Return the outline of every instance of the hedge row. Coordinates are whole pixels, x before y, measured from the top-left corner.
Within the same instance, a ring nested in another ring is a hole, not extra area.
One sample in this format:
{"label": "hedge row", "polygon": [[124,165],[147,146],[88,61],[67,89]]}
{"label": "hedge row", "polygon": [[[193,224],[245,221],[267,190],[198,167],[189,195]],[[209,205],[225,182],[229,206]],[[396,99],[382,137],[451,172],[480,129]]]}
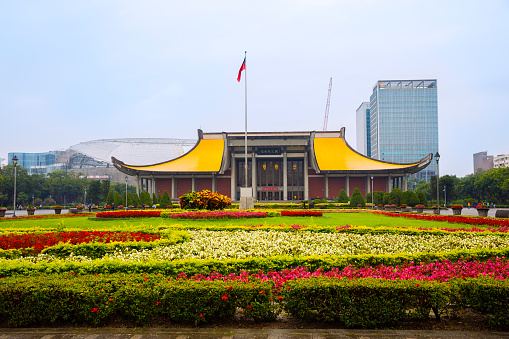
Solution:
{"label": "hedge row", "polygon": [[331,279],[322,277],[289,281],[282,290],[282,296],[285,301],[285,310],[292,315],[303,320],[315,320],[331,322],[338,322],[347,327],[354,327],[373,328],[394,325],[402,321],[428,319],[431,309],[438,321],[443,314],[455,316],[462,310],[469,308],[488,314],[489,326],[493,328],[504,330],[509,329],[509,319],[506,315],[509,311],[509,281],[486,278],[464,279],[453,280],[447,283],[441,283],[433,281],[411,280],[387,280],[370,278],[353,280],[345,279]]}
{"label": "hedge row", "polygon": [[6,277],[20,275],[32,275],[38,273],[48,273],[77,272],[83,274],[118,273],[132,274],[137,273],[158,273],[175,277],[182,273],[189,275],[199,274],[206,275],[216,272],[224,275],[243,271],[254,272],[262,271],[266,272],[273,271],[280,271],[294,267],[307,267],[311,272],[320,269],[327,271],[334,268],[341,269],[350,266],[357,268],[382,265],[389,266],[396,266],[411,262],[428,263],[445,260],[456,261],[461,259],[485,261],[491,258],[509,256],[509,248],[493,249],[458,250],[442,253],[393,254],[375,255],[325,256],[294,257],[290,256],[283,256],[260,258],[213,260],[190,259],[186,260],[129,262],[118,260],[94,260],[90,262],[60,261],[34,263],[25,261],[4,261],[0,267],[0,277]]}
{"label": "hedge row", "polygon": [[172,280],[160,275],[125,275],[121,274],[88,276],[62,274],[9,278],[0,280],[0,320],[13,327],[78,325],[95,326],[121,322],[134,325],[150,325],[155,322],[166,321],[196,325],[234,319],[237,311],[254,320],[273,321],[282,310],[304,321],[314,320],[339,323],[347,327],[375,328],[391,326],[403,321],[428,319],[432,310],[437,320],[444,314],[455,315],[468,308],[487,314],[490,327],[507,331],[509,327],[509,319],[505,316],[509,311],[509,280],[497,280],[489,278],[459,279],[443,283],[418,280],[350,279],[320,278],[301,279],[287,282],[278,296],[270,282],[252,281],[210,281]]}
{"label": "hedge row", "polygon": [[71,325],[103,325],[120,321],[136,325],[148,325],[155,321],[169,321],[177,323],[192,323],[197,324],[211,322],[226,318],[232,318],[238,308],[242,309],[245,315],[256,320],[274,320],[278,313],[279,305],[271,303],[272,293],[272,283],[256,281],[250,283],[213,281],[170,280],[158,275],[143,276],[125,275],[115,275],[79,276],[70,274],[44,275],[26,277],[13,277],[0,280],[0,320],[13,327]]}

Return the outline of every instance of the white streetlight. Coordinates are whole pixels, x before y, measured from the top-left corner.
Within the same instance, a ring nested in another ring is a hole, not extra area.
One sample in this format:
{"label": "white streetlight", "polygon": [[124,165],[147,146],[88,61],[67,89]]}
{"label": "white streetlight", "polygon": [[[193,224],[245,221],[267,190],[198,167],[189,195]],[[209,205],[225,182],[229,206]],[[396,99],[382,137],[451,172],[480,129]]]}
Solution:
{"label": "white streetlight", "polygon": [[16,183],[17,171],[16,167],[19,160],[16,155],[12,158],[12,161],[14,165],[14,206],[14,212],[13,217],[16,217],[15,210],[16,212]]}
{"label": "white streetlight", "polygon": [[437,174],[436,178],[437,182],[437,202],[438,214],[440,214],[439,196],[439,162],[440,156],[438,152],[438,150],[435,155],[435,157],[437,165]]}
{"label": "white streetlight", "polygon": [[125,175],[126,189],[125,188],[126,201],[125,208],[126,210],[128,206],[127,193],[127,187],[128,177],[129,176]]}
{"label": "white streetlight", "polygon": [[372,209],[374,209],[374,196],[373,185],[374,187],[373,183],[373,180],[374,178],[372,174],[371,176],[371,185],[372,201]]}

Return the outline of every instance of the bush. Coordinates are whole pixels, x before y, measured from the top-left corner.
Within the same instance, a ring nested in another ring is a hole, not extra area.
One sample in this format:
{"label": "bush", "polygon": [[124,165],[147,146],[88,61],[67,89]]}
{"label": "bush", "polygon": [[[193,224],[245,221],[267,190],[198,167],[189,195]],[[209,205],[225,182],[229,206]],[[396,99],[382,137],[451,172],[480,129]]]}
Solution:
{"label": "bush", "polygon": [[347,203],[351,200],[350,199],[347,194],[345,190],[343,189],[342,188],[339,192],[338,198],[338,202],[341,203]]}
{"label": "bush", "polygon": [[364,198],[361,193],[359,189],[359,188],[356,187],[353,192],[352,195],[352,197],[350,201],[350,206],[352,207],[356,207],[359,205],[361,205],[363,207],[365,207],[365,202]]}
{"label": "bush", "polygon": [[181,196],[180,201],[180,207],[183,209],[198,209],[217,210],[221,210],[231,205],[231,200],[226,196],[220,194],[216,192],[212,193],[212,192],[208,190],[204,190],[199,192],[189,191],[186,195]]}
{"label": "bush", "polygon": [[428,202],[427,200],[424,192],[418,192],[417,195],[419,202],[419,204],[421,204],[425,206],[428,206]]}
{"label": "bush", "polygon": [[161,208],[168,208],[168,206],[172,207],[172,203],[167,190],[164,190],[164,191],[159,203]]}

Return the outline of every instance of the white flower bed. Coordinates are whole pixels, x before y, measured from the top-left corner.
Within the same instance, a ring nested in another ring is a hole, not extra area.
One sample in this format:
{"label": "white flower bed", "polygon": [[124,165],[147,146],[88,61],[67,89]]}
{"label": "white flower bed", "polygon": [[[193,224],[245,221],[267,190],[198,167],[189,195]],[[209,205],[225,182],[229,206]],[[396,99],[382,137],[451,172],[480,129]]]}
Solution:
{"label": "white flower bed", "polygon": [[[118,251],[99,260],[143,261],[150,260],[205,259],[216,259],[262,257],[282,255],[300,256],[323,255],[339,255],[404,253],[411,254],[421,252],[445,252],[457,249],[467,249],[482,248],[493,249],[503,247],[509,247],[509,237],[502,237],[495,235],[460,234],[434,235],[427,234],[419,235],[387,234],[363,235],[347,233],[320,233],[303,231],[298,232],[258,231],[189,231],[191,238],[190,242],[147,250],[130,250]],[[40,254],[34,257],[30,257],[14,260],[33,262],[60,260],[53,256]],[[65,261],[84,262],[93,260],[87,257],[70,255]]]}

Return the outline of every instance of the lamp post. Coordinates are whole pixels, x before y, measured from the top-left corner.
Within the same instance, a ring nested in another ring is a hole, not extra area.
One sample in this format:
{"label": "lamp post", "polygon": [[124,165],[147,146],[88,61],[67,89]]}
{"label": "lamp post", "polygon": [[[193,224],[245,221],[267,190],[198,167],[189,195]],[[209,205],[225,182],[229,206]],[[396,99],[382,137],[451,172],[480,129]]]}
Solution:
{"label": "lamp post", "polygon": [[35,207],[35,203],[34,200],[35,202],[34,198],[34,194],[32,195],[33,203],[34,208]]}
{"label": "lamp post", "polygon": [[84,195],[85,193],[84,198],[84,203],[86,206],[86,199],[87,191],[85,186]]}
{"label": "lamp post", "polygon": [[438,214],[440,214],[439,196],[439,162],[440,156],[438,152],[438,150],[435,155],[435,157],[437,165],[437,174],[436,178],[437,182],[437,200]]}
{"label": "lamp post", "polygon": [[14,203],[13,208],[14,206],[14,212],[13,217],[16,217],[15,210],[16,212],[16,183],[17,171],[16,167],[19,160],[16,155],[12,158],[12,161],[14,165]]}
{"label": "lamp post", "polygon": [[126,202],[125,207],[126,209],[128,205],[127,192],[127,187],[128,177],[129,176],[125,175],[126,189],[125,188]]}
{"label": "lamp post", "polygon": [[64,194],[64,208],[65,210],[66,201],[66,197]]}
{"label": "lamp post", "polygon": [[446,208],[446,187],[444,184],[444,208]]}
{"label": "lamp post", "polygon": [[374,197],[373,184],[373,180],[374,178],[372,174],[371,176],[371,187],[372,203],[372,209],[374,209]]}

